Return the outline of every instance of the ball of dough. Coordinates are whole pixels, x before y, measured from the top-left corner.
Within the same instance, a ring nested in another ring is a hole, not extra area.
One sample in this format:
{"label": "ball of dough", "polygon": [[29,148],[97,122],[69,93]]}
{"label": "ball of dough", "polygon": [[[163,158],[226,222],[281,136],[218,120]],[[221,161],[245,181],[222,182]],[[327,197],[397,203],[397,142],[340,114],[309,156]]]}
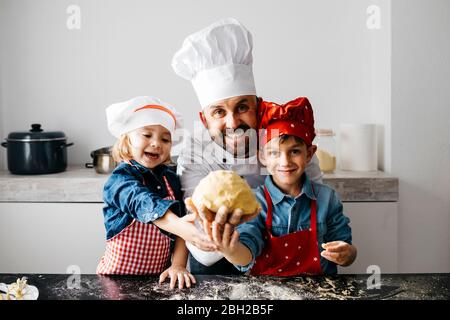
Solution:
{"label": "ball of dough", "polygon": [[232,211],[238,208],[242,210],[244,214],[251,214],[261,207],[247,182],[232,170],[218,170],[209,173],[206,177],[202,179],[195,189],[192,198],[194,204],[198,209],[203,204],[210,210],[216,213],[221,206],[226,206]]}

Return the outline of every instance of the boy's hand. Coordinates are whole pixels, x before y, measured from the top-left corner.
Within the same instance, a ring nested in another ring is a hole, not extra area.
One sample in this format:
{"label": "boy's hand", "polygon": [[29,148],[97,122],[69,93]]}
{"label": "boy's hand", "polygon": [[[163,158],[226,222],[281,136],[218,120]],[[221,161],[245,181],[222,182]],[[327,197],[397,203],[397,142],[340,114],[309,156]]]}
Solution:
{"label": "boy's hand", "polygon": [[219,209],[214,218],[214,221],[219,224],[223,227],[225,224],[229,224],[233,227],[245,222],[252,220],[260,213],[261,209],[262,208],[258,208],[253,214],[244,215],[242,210],[238,208],[231,212],[226,206],[219,207]]}
{"label": "boy's hand", "polygon": [[214,221],[212,224],[212,231],[213,243],[217,246],[217,250],[222,253],[227,260],[231,263],[235,265],[242,266],[248,265],[252,260],[252,254],[250,250],[243,244],[239,240],[239,233],[235,229],[234,225],[227,223],[223,226]]}
{"label": "boy's hand", "polygon": [[332,241],[334,242],[322,243],[322,248],[326,249],[321,252],[321,256],[325,258],[330,261],[342,266],[347,266],[353,263],[356,257],[357,252],[356,247],[347,243],[343,241]]}
{"label": "boy's hand", "polygon": [[185,267],[177,265],[171,265],[170,267],[161,273],[159,280],[159,284],[162,284],[167,277],[170,276],[170,288],[173,290],[178,279],[178,288],[181,289],[183,288],[185,283],[187,288],[191,288],[191,283],[194,284],[196,283],[194,276],[187,271]]}
{"label": "boy's hand", "polygon": [[233,254],[235,252],[237,244],[239,243],[239,234],[235,229],[234,231],[234,226],[228,223],[223,227],[215,221],[212,224],[212,233],[213,243],[217,246],[217,250],[221,252],[226,256]]}

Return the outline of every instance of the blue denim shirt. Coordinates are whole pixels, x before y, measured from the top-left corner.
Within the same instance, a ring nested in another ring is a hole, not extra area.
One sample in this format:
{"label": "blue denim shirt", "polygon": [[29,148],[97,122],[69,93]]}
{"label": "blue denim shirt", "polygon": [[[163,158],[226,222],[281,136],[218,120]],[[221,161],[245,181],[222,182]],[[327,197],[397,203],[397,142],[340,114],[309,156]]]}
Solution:
{"label": "blue denim shirt", "polygon": [[[279,236],[298,231],[310,229],[310,199],[316,199],[317,203],[317,234],[319,247],[319,251],[323,250],[321,243],[340,240],[351,244],[352,240],[351,229],[349,225],[350,219],[343,214],[343,206],[336,193],[333,189],[325,185],[313,182],[314,192],[311,186],[311,180],[304,173],[302,179],[304,181],[302,192],[295,198],[289,195],[284,194],[274,183],[271,176],[267,176],[265,183],[273,203],[272,232],[273,236]],[[257,197],[262,206],[262,212],[256,218],[251,221],[238,226],[237,229],[240,234],[240,241],[249,248],[252,254],[253,258],[252,262],[246,266],[235,266],[240,270],[244,272],[249,270],[253,265],[255,260],[262,252],[264,245],[264,240],[265,222],[267,214],[267,205],[264,193],[264,186],[259,186],[256,192]],[[337,274],[337,269],[336,264],[322,257],[321,258],[321,265],[322,269],[325,274]]]}
{"label": "blue denim shirt", "polygon": [[[135,219],[143,223],[149,223],[162,217],[169,209],[179,216],[185,215],[185,211],[180,182],[175,172],[165,165],[160,165],[151,170],[147,168],[132,159],[130,164],[123,162],[116,167],[105,184],[103,194],[105,206],[103,210],[107,241],[119,233]],[[176,200],[172,200],[162,199],[169,195],[164,181],[162,176],[166,177],[175,195]],[[162,231],[173,239],[175,237]]]}

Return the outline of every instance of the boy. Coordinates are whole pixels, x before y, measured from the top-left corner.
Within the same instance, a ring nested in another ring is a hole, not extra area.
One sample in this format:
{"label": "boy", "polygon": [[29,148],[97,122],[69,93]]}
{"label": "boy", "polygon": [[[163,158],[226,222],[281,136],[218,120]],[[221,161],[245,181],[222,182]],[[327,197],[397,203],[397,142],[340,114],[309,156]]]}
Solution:
{"label": "boy", "polygon": [[313,111],[307,98],[302,97],[282,105],[271,103],[264,103],[259,110],[260,122],[259,128],[266,130],[261,140],[263,149],[260,153],[260,160],[266,167],[269,173],[264,184],[257,189],[257,196],[262,205],[263,210],[255,219],[239,226],[233,232],[231,224],[226,224],[222,233],[218,224],[213,224],[213,240],[226,259],[232,263],[241,271],[249,271],[254,275],[267,275],[290,276],[302,274],[337,274],[337,265],[346,266],[352,264],[356,257],[356,249],[351,243],[351,231],[348,218],[342,212],[343,206],[334,190],[327,186],[310,181],[304,170],[317,149],[312,143],[315,136]]}

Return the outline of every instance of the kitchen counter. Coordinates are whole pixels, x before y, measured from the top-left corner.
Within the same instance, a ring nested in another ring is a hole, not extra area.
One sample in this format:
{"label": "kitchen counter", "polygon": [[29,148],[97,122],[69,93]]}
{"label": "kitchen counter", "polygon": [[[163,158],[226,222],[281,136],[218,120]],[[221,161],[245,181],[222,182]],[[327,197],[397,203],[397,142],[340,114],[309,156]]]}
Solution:
{"label": "kitchen counter", "polygon": [[158,278],[154,276],[120,276],[108,277],[93,275],[80,275],[79,288],[67,288],[75,284],[74,275],[60,274],[31,274],[27,275],[3,274],[0,278],[0,282],[10,284],[20,277],[24,276],[28,277],[28,284],[36,286],[39,290],[39,300],[87,300],[108,299],[139,300],[143,299],[160,300],[267,300],[365,300],[369,299],[416,300],[450,300],[450,274],[381,274],[381,287],[377,289],[367,289],[368,275],[341,275],[333,277],[298,277],[288,278],[237,276],[197,276],[197,284],[189,289],[177,289],[171,290],[167,281],[161,285],[158,284]]}
{"label": "kitchen counter", "polygon": [[[66,202],[101,203],[103,187],[108,175],[98,174],[92,169],[87,169],[83,167],[72,166],[62,173],[39,175],[14,175],[6,171],[0,171],[0,202]],[[347,172],[343,171],[332,174],[325,174],[323,181],[335,189],[343,201],[352,202],[393,202],[398,201],[398,179],[380,171],[370,172]]]}

